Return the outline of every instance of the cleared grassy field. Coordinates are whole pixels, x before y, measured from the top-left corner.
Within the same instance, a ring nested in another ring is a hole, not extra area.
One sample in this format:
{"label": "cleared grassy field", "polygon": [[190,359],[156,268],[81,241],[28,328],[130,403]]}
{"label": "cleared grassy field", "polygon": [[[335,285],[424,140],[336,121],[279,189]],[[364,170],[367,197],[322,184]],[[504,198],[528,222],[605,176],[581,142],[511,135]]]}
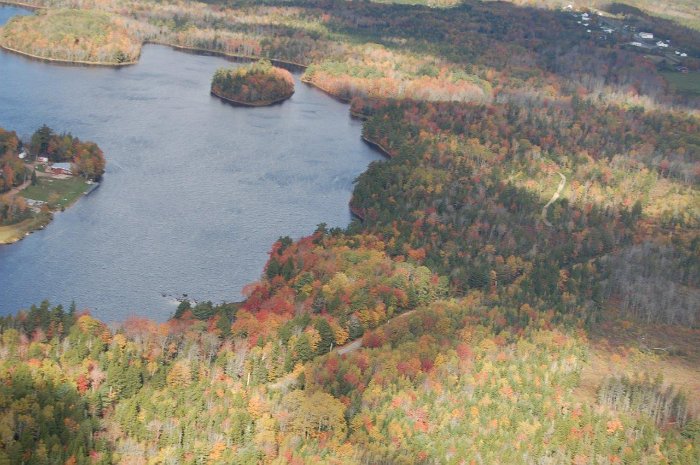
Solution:
{"label": "cleared grassy field", "polygon": [[[699,5],[698,0],[668,0],[664,1],[652,0],[590,0],[586,2],[574,2],[558,0],[506,0],[507,2],[521,6],[555,8],[560,8],[570,3],[578,7],[588,7],[604,9],[607,6],[614,3],[626,5],[642,10],[651,15],[674,21],[687,27],[700,31],[700,22]],[[429,0],[416,0],[415,3],[427,4]],[[496,0],[484,0],[487,1],[498,1]],[[400,0],[395,2],[399,4]],[[458,0],[454,3],[460,3]]]}
{"label": "cleared grassy field", "polygon": [[673,72],[663,72],[662,74],[674,91],[680,94],[691,96],[700,96],[700,72],[691,72],[687,73]]}
{"label": "cleared grassy field", "polygon": [[[674,0],[661,2],[653,0],[623,0],[618,2],[636,7],[646,11],[651,14],[659,17],[672,20],[687,27],[700,31],[700,6],[697,0]],[[598,3],[603,4],[607,2],[602,1]]]}
{"label": "cleared grassy field", "polygon": [[606,377],[623,374],[631,376],[645,372],[653,376],[661,374],[668,384],[673,384],[687,394],[691,410],[695,414],[700,414],[700,397],[691,394],[700,392],[700,329],[682,328],[677,326],[655,325],[612,319],[591,333],[589,361],[581,373],[581,381],[575,393],[582,402],[595,402],[598,388]]}
{"label": "cleared grassy field", "polygon": [[87,183],[84,179],[77,177],[73,177],[64,179],[39,178],[37,185],[28,187],[20,193],[24,198],[47,202],[50,208],[55,209],[65,208],[69,206],[85,193],[88,187]]}

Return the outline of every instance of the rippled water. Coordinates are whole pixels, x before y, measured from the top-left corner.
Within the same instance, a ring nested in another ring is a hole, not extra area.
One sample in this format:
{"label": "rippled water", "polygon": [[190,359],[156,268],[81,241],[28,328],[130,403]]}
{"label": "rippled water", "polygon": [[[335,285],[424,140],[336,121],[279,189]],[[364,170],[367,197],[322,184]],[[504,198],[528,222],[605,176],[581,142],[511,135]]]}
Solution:
{"label": "rippled water", "polygon": [[[242,286],[259,278],[271,244],[281,235],[296,237],[312,233],[318,223],[344,227],[349,221],[348,205],[353,181],[377,155],[360,141],[361,124],[348,118],[348,107],[297,81],[294,97],[278,106],[250,109],[230,106],[209,95],[210,78],[217,67],[233,64],[222,59],[179,53],[163,46],[145,46],[139,65],[120,69],[53,66],[0,51],[0,126],[28,137],[43,122],[58,131],[69,131],[81,138],[98,142],[109,161],[102,186],[56,218],[47,228],[14,245],[0,246],[0,313],[7,314],[47,298],[53,302],[68,304],[74,299],[80,308],[90,308],[93,314],[111,322],[136,314],[165,320],[177,304],[172,297],[184,293],[199,300],[231,301],[240,299]],[[0,7],[0,24],[21,10]]]}

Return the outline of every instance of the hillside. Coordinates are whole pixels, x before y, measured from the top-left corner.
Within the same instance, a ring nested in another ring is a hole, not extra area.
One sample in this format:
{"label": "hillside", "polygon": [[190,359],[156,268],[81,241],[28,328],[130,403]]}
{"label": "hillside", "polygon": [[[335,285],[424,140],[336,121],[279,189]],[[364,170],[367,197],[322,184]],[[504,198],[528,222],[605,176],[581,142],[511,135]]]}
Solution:
{"label": "hillside", "polygon": [[[668,66],[619,40],[586,32],[568,13],[497,2],[465,2],[451,9],[373,3],[302,1],[289,2],[210,4],[114,2],[131,16],[140,38],[227,54],[263,57],[308,65],[302,80],[350,103],[349,113],[363,120],[363,138],[386,154],[356,180],[350,208],[356,219],[346,228],[319,227],[301,239],[282,237],[273,244],[261,278],[244,289],[245,300],[237,303],[183,302],[167,323],[134,318],[112,328],[77,308],[41,304],[0,322],[0,463],[423,464],[700,464],[700,123],[697,98],[672,91],[664,78]],[[644,18],[689,52],[677,65],[700,70],[699,42],[680,25],[649,16]],[[2,131],[0,140],[15,153],[16,135]],[[212,86],[227,78],[233,88],[234,76],[225,71],[216,75]]]}

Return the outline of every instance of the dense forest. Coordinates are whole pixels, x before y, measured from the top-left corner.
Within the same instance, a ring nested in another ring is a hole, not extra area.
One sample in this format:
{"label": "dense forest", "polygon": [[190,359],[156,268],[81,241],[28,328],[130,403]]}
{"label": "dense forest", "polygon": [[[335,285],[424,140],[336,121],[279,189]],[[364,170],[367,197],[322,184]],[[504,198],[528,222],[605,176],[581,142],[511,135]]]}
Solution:
{"label": "dense forest", "polygon": [[30,214],[28,207],[24,199],[19,196],[12,195],[8,192],[23,183],[32,174],[27,172],[24,162],[18,157],[20,146],[20,141],[15,132],[0,128],[0,226],[17,222],[28,218]]}
{"label": "dense forest", "polygon": [[10,131],[0,128],[0,193],[3,193],[18,185],[23,181],[25,174],[24,163],[18,157],[20,147],[20,143],[19,139],[14,131]]}
{"label": "dense forest", "polygon": [[261,60],[255,63],[238,67],[234,69],[221,69],[217,70],[212,80],[211,87],[212,94],[236,103],[258,106],[278,102],[289,98],[294,92],[294,83],[292,75],[289,71],[274,66],[267,60]]}
{"label": "dense forest", "polygon": [[[533,109],[513,104],[486,106],[405,102],[385,103],[354,101],[354,113],[371,113],[364,127],[364,138],[377,144],[393,158],[388,162],[374,164],[358,180],[352,203],[353,212],[364,220],[361,229],[375,231],[390,239],[393,254],[405,254],[450,278],[455,291],[496,288],[505,293],[546,299],[565,315],[583,303],[590,308],[588,317],[595,318],[596,308],[613,293],[629,302],[633,292],[639,304],[630,304],[629,310],[645,313],[645,318],[691,325],[700,321],[700,295],[696,287],[700,279],[698,222],[700,215],[696,177],[700,163],[697,118],[628,111],[612,106],[597,106],[577,101]],[[639,244],[645,244],[645,261],[650,264],[660,252],[659,245],[682,266],[670,274],[664,266],[647,270],[657,281],[675,285],[646,289],[630,285],[636,270],[609,264]],[[542,208],[561,182],[556,201]],[[637,308],[646,298],[655,305]]]}
{"label": "dense forest", "polygon": [[[657,380],[610,377],[600,387],[597,401],[584,402],[575,391],[589,356],[585,334],[555,328],[551,313],[524,304],[519,310],[533,319],[509,325],[503,313],[510,305],[491,294],[475,292],[461,299],[445,299],[443,285],[427,271],[388,259],[377,239],[321,229],[298,244],[284,238],[275,245],[262,282],[254,287],[244,309],[237,304],[182,303],[174,319],[164,323],[132,318],[114,331],[88,315],[44,304],[2,321],[2,420],[0,457],[10,463],[346,463],[460,463],[474,460],[486,463],[528,463],[532,460],[548,460],[552,463],[697,463],[700,426],[689,413],[688,400]],[[362,334],[360,349],[334,347]]]}
{"label": "dense forest", "polygon": [[[577,25],[570,12],[517,5],[551,6],[549,2],[420,2],[431,6],[316,0],[249,2],[157,2],[121,0],[96,4],[123,19],[136,39],[241,56],[274,59],[308,66],[302,80],[350,103],[349,113],[363,120],[363,139],[386,154],[357,179],[350,208],[356,219],[345,229],[321,225],[306,238],[283,237],[273,244],[261,278],[244,289],[245,301],[235,303],[183,302],[166,323],[137,318],[110,327],[77,308],[41,304],[0,320],[0,463],[106,464],[111,463],[322,464],[700,464],[700,128],[697,99],[672,90],[662,74],[668,66],[625,45],[622,35],[603,40]],[[663,36],[689,52],[679,63],[691,73],[700,68],[700,37],[691,20],[682,24],[619,4],[605,13]],[[72,162],[90,178],[105,168],[100,149],[43,127],[27,143],[30,155]],[[211,90],[257,101],[294,86],[288,74],[271,82],[262,76],[279,71],[267,63],[216,73]],[[0,131],[5,189],[20,181],[13,160],[19,148],[16,134]],[[47,6],[93,8],[94,2],[52,0]]]}

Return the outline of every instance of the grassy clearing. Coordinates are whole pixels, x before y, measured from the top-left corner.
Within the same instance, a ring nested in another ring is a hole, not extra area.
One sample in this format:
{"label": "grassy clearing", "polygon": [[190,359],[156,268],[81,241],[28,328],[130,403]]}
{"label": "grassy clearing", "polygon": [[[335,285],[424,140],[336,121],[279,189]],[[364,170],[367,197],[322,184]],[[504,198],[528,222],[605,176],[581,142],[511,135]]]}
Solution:
{"label": "grassy clearing", "polygon": [[[659,2],[654,0],[623,0],[618,2],[626,4],[642,9],[651,14],[662,18],[671,20],[685,26],[696,30],[700,30],[700,17],[698,14],[698,5],[697,0],[676,0]],[[604,4],[607,0],[597,2]]]}
{"label": "grassy clearing", "polygon": [[21,192],[25,198],[47,202],[51,209],[59,209],[68,207],[84,194],[88,187],[87,183],[84,179],[77,177],[71,177],[66,179],[39,178],[37,185],[31,186]]}
{"label": "grassy clearing", "polygon": [[30,218],[15,224],[4,226],[0,226],[0,244],[8,244],[13,243],[21,239],[29,232],[39,229],[49,223],[51,219],[50,213],[40,213]]}
{"label": "grassy clearing", "polygon": [[673,90],[677,93],[690,96],[700,96],[700,72],[691,72],[687,73],[673,72],[670,71],[661,73]]}
{"label": "grassy clearing", "polygon": [[677,326],[661,325],[650,325],[622,320],[607,321],[591,334],[590,357],[581,374],[580,383],[575,393],[581,401],[595,402],[598,389],[603,380],[612,375],[647,373],[653,376],[661,373],[665,384],[671,384],[688,394],[689,407],[695,415],[700,414],[700,397],[691,394],[700,392],[700,329],[682,328]]}

